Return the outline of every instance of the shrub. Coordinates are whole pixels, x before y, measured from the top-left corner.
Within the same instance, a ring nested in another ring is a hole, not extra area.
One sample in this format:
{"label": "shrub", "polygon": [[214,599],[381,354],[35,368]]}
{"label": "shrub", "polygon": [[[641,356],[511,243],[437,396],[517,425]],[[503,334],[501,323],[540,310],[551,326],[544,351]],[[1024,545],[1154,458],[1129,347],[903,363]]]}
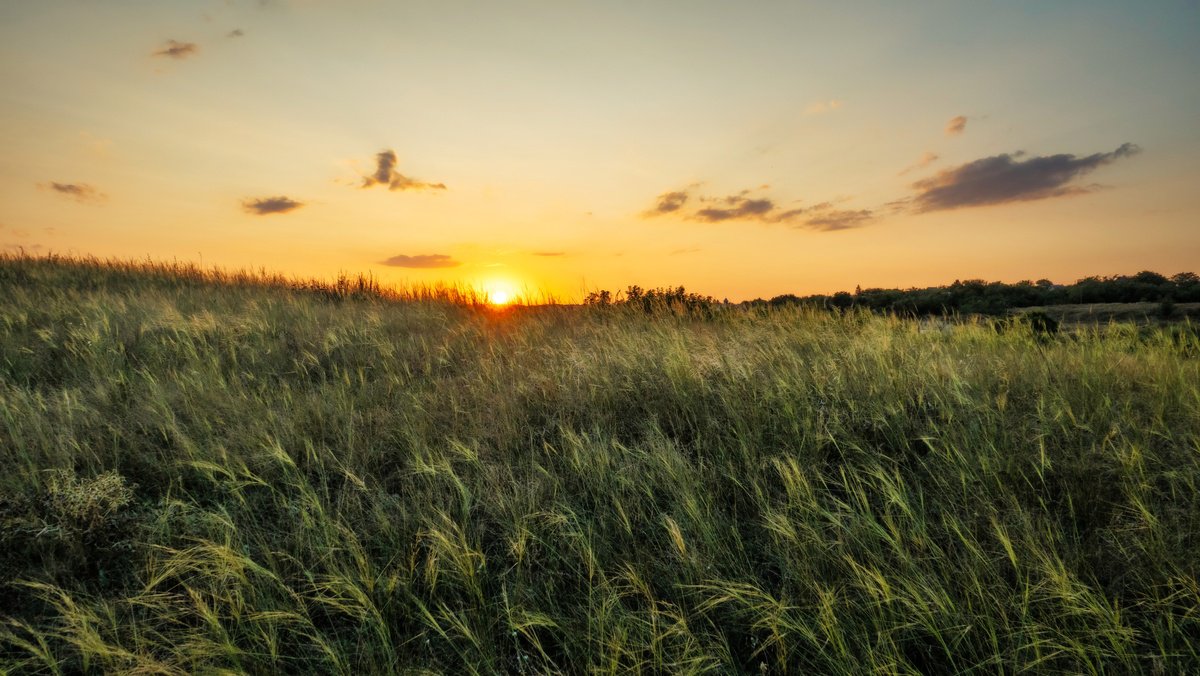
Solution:
{"label": "shrub", "polygon": [[80,478],[71,472],[56,470],[50,473],[40,496],[12,495],[0,497],[0,586],[22,579],[73,579],[106,587],[133,574],[129,565],[137,540],[137,517],[131,508],[135,494],[122,475],[111,471],[89,478]]}
{"label": "shrub", "polygon": [[1045,312],[1040,310],[1026,313],[1022,316],[1028,322],[1031,329],[1035,334],[1040,336],[1057,334],[1059,330],[1059,321]]}
{"label": "shrub", "polygon": [[132,500],[133,492],[121,475],[112,471],[101,474],[89,479],[81,479],[66,471],[58,470],[52,473],[47,483],[44,503],[52,525],[64,531],[80,535],[99,532],[112,525],[113,520]]}

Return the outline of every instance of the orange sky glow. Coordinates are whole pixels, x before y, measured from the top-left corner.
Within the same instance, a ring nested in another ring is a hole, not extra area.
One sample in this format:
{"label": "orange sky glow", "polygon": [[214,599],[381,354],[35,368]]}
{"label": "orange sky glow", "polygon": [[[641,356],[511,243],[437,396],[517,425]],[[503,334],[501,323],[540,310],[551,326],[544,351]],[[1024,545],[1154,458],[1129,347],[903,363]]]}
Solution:
{"label": "orange sky glow", "polygon": [[1071,281],[1089,275],[1200,270],[1200,86],[1200,5],[1182,0],[1147,4],[1119,2],[630,2],[398,3],[363,0],[200,0],[186,2],[64,0],[3,3],[0,13],[0,249],[169,260],[323,277],[367,271],[386,283],[459,284],[481,290],[496,300],[555,298],[571,302],[598,288],[677,286],[731,300],[867,288],[929,286],[962,279]]}

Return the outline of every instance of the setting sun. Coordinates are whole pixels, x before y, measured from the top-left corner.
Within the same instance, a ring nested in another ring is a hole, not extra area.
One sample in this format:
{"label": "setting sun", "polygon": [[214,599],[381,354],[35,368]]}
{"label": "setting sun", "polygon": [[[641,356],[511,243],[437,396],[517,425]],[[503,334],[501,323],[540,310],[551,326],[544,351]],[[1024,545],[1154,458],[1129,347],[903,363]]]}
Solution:
{"label": "setting sun", "polygon": [[501,306],[513,303],[516,299],[516,295],[513,284],[506,280],[489,280],[481,284],[482,292],[488,303],[495,306]]}

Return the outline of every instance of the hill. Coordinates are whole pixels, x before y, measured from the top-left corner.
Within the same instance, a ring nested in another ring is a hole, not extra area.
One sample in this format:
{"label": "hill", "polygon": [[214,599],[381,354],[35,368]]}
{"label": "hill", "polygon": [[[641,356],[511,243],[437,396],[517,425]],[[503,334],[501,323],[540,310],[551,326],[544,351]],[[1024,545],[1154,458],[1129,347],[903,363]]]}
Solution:
{"label": "hill", "polygon": [[0,256],[0,653],[5,672],[496,673],[664,672],[727,673],[1197,672],[1200,668],[1200,341],[1194,331],[1112,325],[1047,336],[1018,321],[1000,331],[980,320],[931,331],[898,317],[791,306],[698,314],[609,305],[498,312],[450,291],[384,290],[364,280],[318,285],[262,275],[218,275],[183,266],[123,265]]}

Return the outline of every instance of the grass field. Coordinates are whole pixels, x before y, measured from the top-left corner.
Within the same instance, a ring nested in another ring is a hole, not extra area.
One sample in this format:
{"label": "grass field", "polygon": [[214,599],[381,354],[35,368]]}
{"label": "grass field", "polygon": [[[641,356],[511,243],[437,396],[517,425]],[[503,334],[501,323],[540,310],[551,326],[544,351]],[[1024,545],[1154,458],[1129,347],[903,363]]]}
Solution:
{"label": "grass field", "polygon": [[365,280],[303,285],[268,276],[208,274],[187,266],[123,265],[6,256],[0,263],[0,668],[15,673],[703,673],[1196,673],[1200,668],[1200,343],[1190,324],[1152,330],[1116,323],[1045,337],[1019,325],[999,332],[983,321],[930,332],[899,318],[808,310],[720,311],[706,318],[581,307],[489,309],[468,293],[442,289],[388,292]]}

